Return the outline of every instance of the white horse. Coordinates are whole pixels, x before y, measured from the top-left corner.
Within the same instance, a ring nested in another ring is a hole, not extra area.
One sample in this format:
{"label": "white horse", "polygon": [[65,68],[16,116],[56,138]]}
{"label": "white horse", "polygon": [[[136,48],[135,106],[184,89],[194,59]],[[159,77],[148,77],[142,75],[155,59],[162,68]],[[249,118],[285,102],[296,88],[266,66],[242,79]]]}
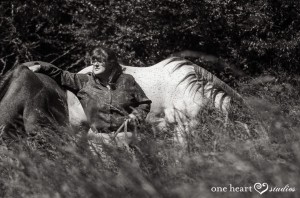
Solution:
{"label": "white horse", "polygon": [[[228,113],[231,98],[235,98],[239,101],[243,101],[242,97],[234,90],[222,81],[206,70],[182,58],[173,57],[162,61],[152,66],[146,67],[134,67],[122,65],[124,73],[132,75],[151,101],[152,99],[151,110],[147,117],[147,121],[157,124],[161,129],[171,124],[176,125],[177,131],[178,132],[176,136],[181,143],[184,132],[185,132],[197,124],[197,116],[201,110],[210,102],[218,109],[226,114]],[[80,122],[85,118],[82,107],[75,95],[68,91],[68,97],[70,98],[69,111],[73,122]],[[88,73],[92,71],[92,65],[80,71],[79,73]]]}

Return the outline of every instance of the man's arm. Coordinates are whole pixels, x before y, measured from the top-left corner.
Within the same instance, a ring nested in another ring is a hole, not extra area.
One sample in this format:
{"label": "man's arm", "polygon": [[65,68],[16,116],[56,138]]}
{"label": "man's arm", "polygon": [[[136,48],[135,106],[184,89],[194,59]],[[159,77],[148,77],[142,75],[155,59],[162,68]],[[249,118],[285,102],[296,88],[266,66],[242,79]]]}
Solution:
{"label": "man's arm", "polygon": [[27,62],[22,65],[28,66],[31,71],[45,74],[54,79],[58,84],[75,93],[76,93],[81,89],[82,89],[84,85],[88,80],[88,75],[86,74],[78,74],[65,71],[49,63],[44,62],[40,61],[35,61],[31,62]]}

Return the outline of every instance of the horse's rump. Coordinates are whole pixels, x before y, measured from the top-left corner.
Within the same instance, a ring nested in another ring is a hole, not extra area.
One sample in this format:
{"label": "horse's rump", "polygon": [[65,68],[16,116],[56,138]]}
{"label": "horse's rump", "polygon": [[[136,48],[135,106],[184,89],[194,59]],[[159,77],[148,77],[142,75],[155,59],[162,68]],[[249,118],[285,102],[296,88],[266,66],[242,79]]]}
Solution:
{"label": "horse's rump", "polygon": [[68,117],[67,100],[65,91],[60,88],[54,80],[47,76],[42,74],[35,74],[26,67],[24,66],[19,66],[11,70],[1,77],[0,82],[0,125],[6,137],[14,138],[28,134],[37,132],[46,127],[58,129],[59,127],[68,125]]}

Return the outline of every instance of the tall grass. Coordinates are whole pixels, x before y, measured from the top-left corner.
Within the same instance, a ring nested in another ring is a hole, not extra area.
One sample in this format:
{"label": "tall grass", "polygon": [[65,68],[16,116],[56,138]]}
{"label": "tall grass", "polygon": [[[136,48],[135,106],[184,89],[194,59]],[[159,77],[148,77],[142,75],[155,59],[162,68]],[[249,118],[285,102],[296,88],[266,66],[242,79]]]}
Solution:
{"label": "tall grass", "polygon": [[[247,98],[252,107],[254,114],[233,103],[229,124],[225,123],[221,114],[209,107],[205,108],[199,115],[199,126],[192,134],[188,134],[188,146],[183,147],[171,141],[172,131],[156,133],[146,124],[138,129],[142,139],[137,141],[130,152],[125,149],[112,147],[103,145],[102,151],[90,152],[90,146],[83,135],[80,139],[71,131],[64,131],[65,137],[58,136],[53,132],[44,129],[39,132],[39,137],[34,139],[24,138],[13,146],[2,145],[0,153],[0,197],[31,197],[44,198],[53,197],[57,198],[66,197],[183,197],[300,197],[300,155],[299,128],[300,124],[299,83],[296,78],[275,78],[268,76],[253,79],[249,79],[240,85],[240,90]],[[260,196],[253,188],[253,184],[266,182],[271,187],[283,187],[287,185],[296,188],[296,192],[267,192]],[[252,192],[228,192],[230,185],[236,187],[247,187],[252,186]],[[227,187],[227,192],[212,192],[213,187]]]}

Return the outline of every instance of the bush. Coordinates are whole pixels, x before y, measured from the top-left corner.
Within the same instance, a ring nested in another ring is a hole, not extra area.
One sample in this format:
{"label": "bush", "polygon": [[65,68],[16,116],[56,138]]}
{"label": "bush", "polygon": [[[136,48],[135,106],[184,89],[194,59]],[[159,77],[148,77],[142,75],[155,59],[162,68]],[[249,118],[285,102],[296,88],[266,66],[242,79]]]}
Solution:
{"label": "bush", "polygon": [[104,44],[113,49],[118,53],[120,59],[129,64],[144,66],[158,62],[172,53],[187,49],[204,52],[215,56],[250,73],[259,73],[266,69],[292,71],[298,71],[299,58],[297,53],[299,49],[299,35],[298,30],[300,5],[293,1],[269,1],[265,0],[247,1],[199,1],[195,0],[185,1],[168,0],[164,1],[151,0],[129,1],[122,0],[118,1],[94,1],[86,0],[74,1],[70,0],[56,1],[48,1],[26,0],[21,2],[17,1],[5,1],[0,4],[1,16],[1,46],[0,55],[2,64],[8,68],[12,66],[16,61],[41,60],[47,61],[68,69],[77,70],[85,65],[84,58],[86,51],[94,45]]}

